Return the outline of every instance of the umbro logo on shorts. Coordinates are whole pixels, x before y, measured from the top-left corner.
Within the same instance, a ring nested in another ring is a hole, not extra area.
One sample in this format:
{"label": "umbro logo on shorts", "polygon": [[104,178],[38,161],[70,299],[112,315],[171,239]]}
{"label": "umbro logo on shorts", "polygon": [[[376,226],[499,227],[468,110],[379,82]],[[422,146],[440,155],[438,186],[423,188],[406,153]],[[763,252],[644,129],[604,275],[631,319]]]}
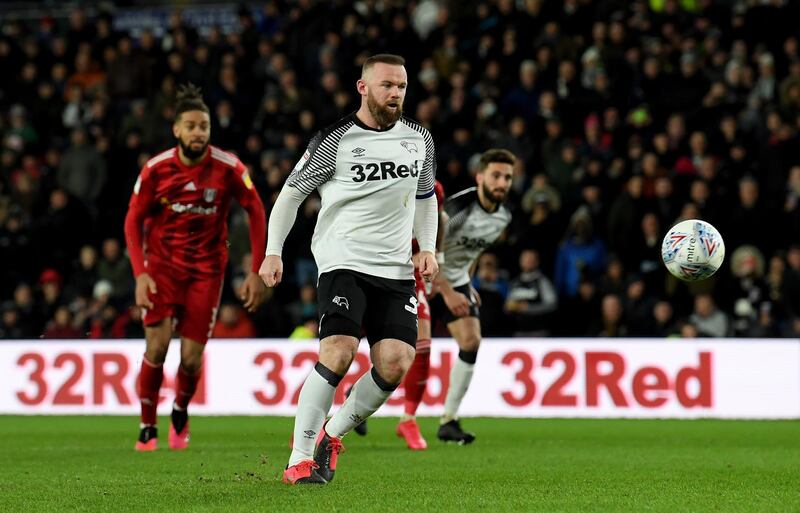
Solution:
{"label": "umbro logo on shorts", "polygon": [[348,299],[342,296],[335,296],[332,300],[333,303],[341,307],[342,306],[346,308],[349,312],[349,303]]}

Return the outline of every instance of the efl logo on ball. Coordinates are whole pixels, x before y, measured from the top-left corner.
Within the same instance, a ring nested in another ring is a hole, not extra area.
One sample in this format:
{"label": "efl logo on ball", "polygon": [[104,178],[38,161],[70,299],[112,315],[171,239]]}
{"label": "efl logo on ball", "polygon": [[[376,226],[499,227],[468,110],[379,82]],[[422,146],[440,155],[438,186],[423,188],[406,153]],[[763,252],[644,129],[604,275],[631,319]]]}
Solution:
{"label": "efl logo on ball", "polygon": [[697,220],[685,220],[672,227],[665,236],[662,245],[662,260],[671,274],[684,281],[698,281],[706,279],[712,275],[719,269],[723,262],[725,254],[725,247],[722,237],[715,227],[705,221]]}

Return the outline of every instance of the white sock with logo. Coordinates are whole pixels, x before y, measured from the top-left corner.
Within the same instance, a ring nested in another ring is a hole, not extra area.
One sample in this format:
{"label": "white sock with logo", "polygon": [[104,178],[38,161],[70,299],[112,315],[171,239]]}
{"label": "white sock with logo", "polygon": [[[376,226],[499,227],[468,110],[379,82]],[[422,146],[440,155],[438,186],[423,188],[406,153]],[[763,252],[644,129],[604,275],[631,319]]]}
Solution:
{"label": "white sock with logo", "polygon": [[327,414],[331,408],[336,387],[342,378],[320,363],[318,362],[304,383],[299,396],[294,428],[293,448],[289,460],[290,467],[304,460],[312,459],[318,434],[322,427]]}
{"label": "white sock with logo", "polygon": [[371,371],[364,374],[353,387],[348,398],[342,406],[327,423],[326,431],[331,437],[341,438],[375,412],[389,397],[398,385],[388,383],[377,373],[373,367]]}
{"label": "white sock with logo", "polygon": [[[469,387],[474,371],[474,360],[470,363],[464,360],[461,353],[454,364],[451,370],[449,387],[446,395],[444,415],[441,420],[442,424],[448,422],[456,418],[462,401]],[[474,354],[476,353],[467,353],[467,355]]]}

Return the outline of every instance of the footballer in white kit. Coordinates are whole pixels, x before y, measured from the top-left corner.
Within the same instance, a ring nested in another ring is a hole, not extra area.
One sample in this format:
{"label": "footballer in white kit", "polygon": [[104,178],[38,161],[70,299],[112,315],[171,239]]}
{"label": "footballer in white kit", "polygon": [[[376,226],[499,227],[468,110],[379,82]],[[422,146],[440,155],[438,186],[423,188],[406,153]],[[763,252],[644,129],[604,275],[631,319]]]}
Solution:
{"label": "footballer in white kit", "polygon": [[[266,256],[260,274],[268,286],[275,286],[282,278],[281,252],[301,202],[314,190],[320,191],[321,207],[311,246],[319,270],[318,303],[320,318],[320,359],[305,382],[300,393],[294,431],[293,448],[283,479],[288,484],[325,484],[333,479],[343,436],[377,410],[397,387],[413,360],[417,331],[417,302],[410,240],[415,236],[420,246],[420,273],[430,282],[439,271],[434,254],[438,223],[438,210],[434,190],[436,165],[434,143],[428,130],[401,115],[407,83],[407,76],[402,57],[384,54],[368,58],[357,86],[362,98],[360,109],[317,134],[287,180],[270,215]],[[355,384],[343,406],[325,423],[337,385],[346,373],[356,353],[363,329],[371,348],[372,369]]]}
{"label": "footballer in white kit", "polygon": [[509,151],[502,149],[491,149],[481,154],[480,169],[476,175],[477,187],[467,189],[448,198],[445,204],[445,212],[448,216],[443,243],[444,261],[436,284],[440,294],[429,299],[432,316],[445,322],[450,333],[459,345],[459,355],[451,370],[450,380],[445,402],[445,410],[436,436],[443,441],[469,444],[475,440],[474,434],[464,431],[457,416],[458,410],[471,381],[481,339],[481,328],[479,320],[480,297],[470,284],[470,270],[482,252],[497,241],[511,221],[511,213],[503,203],[510,189],[516,157]]}

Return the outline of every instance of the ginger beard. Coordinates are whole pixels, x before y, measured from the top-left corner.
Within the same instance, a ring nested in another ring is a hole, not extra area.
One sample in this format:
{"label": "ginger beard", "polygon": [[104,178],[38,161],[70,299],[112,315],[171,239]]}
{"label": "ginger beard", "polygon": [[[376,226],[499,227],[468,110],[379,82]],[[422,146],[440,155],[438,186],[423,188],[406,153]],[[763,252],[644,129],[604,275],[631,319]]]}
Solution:
{"label": "ginger beard", "polygon": [[402,99],[389,99],[384,105],[380,105],[375,97],[368,90],[367,95],[367,106],[370,113],[374,120],[382,127],[387,127],[393,125],[402,115]]}

